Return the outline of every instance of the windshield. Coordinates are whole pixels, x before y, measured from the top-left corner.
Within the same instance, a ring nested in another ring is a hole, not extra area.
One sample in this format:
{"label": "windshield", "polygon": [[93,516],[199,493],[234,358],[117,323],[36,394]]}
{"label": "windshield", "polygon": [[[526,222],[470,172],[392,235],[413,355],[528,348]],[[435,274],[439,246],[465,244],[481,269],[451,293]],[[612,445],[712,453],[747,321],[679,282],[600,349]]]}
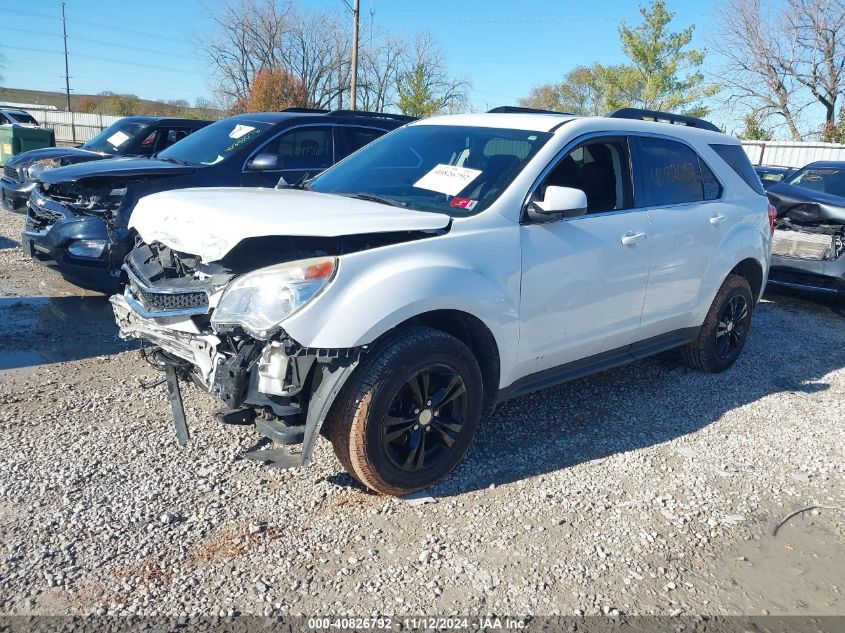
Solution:
{"label": "windshield", "polygon": [[37,120],[28,113],[20,112],[22,113],[11,113],[11,115],[18,123],[25,124],[38,125]]}
{"label": "windshield", "polygon": [[201,129],[187,137],[177,142],[156,156],[161,159],[169,159],[191,165],[214,165],[225,160],[239,149],[265,132],[271,127],[272,123],[251,121],[224,119]]}
{"label": "windshield", "polygon": [[842,197],[845,197],[845,169],[832,167],[804,167],[788,180],[788,184]]}
{"label": "windshield", "polygon": [[138,135],[148,125],[146,122],[128,121],[121,120],[114,123],[82,145],[82,148],[99,152],[111,154],[118,154],[128,147],[132,138]]}
{"label": "windshield", "polygon": [[401,128],[372,143],[314,179],[309,188],[315,191],[362,197],[379,197],[378,201],[415,210],[443,212],[453,216],[465,216],[480,212],[494,202],[552,135],[533,131],[442,125],[414,125]]}

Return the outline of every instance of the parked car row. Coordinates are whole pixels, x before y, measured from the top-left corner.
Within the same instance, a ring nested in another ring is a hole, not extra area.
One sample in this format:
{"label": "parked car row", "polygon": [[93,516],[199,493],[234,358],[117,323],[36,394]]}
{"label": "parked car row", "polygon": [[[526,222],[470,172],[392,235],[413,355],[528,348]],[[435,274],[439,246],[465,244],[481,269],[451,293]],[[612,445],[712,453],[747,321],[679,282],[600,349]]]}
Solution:
{"label": "parked car row", "polygon": [[190,438],[179,385],[187,379],[221,401],[220,422],[250,424],[278,446],[246,453],[246,457],[285,468],[308,464],[318,435],[327,435],[346,470],[367,487],[385,494],[403,494],[432,485],[460,462],[484,414],[509,398],[678,347],[689,365],[706,372],[723,372],[737,360],[748,339],[754,308],[765,288],[777,215],[739,142],[703,119],[626,108],[606,117],[582,117],[510,107],[479,114],[446,116],[414,121],[361,113],[289,112],[231,117],[200,130],[149,160],[118,159],[43,171],[29,203],[24,240],[33,256],[66,272],[79,260],[126,286],[110,298],[122,338],[141,340],[144,357],[165,373],[178,440]]}

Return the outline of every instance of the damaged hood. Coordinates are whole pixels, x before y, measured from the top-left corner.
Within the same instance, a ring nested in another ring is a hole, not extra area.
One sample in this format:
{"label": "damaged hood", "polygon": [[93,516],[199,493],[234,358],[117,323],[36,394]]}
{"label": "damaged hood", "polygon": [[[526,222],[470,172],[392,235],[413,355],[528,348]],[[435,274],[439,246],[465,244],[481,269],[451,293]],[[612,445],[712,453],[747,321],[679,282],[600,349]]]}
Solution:
{"label": "damaged hood", "polygon": [[5,164],[11,167],[26,167],[38,161],[52,160],[64,165],[69,165],[75,163],[102,159],[105,155],[97,152],[81,148],[63,147],[50,147],[31,150],[10,158]]}
{"label": "damaged hood", "polygon": [[766,191],[772,205],[777,209],[778,217],[784,217],[788,215],[793,219],[806,222],[821,221],[830,221],[845,223],[845,198],[835,195],[785,183],[778,183],[773,185]]}
{"label": "damaged hood", "polygon": [[136,230],[146,243],[159,242],[177,251],[200,256],[205,263],[220,260],[239,243],[247,238],[275,236],[332,237],[366,234],[446,229],[452,218],[444,214],[415,211],[349,197],[292,189],[200,188],[156,193],[139,200],[128,225]]}
{"label": "damaged hood", "polygon": [[126,157],[108,159],[62,167],[46,171],[40,176],[39,180],[48,185],[64,183],[74,183],[87,178],[110,177],[127,178],[165,176],[174,176],[194,173],[195,168],[161,160],[146,158],[133,158]]}

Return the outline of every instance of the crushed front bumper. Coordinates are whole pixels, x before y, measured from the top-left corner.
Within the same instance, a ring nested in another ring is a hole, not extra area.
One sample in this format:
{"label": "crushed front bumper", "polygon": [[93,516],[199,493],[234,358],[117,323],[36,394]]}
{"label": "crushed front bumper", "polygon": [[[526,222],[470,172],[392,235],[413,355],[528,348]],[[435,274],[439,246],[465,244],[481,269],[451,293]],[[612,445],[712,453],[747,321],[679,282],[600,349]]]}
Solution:
{"label": "crushed front bumper", "polygon": [[772,254],[768,282],[771,286],[789,288],[808,292],[845,297],[845,255],[831,261],[825,260],[813,260],[782,256]]}
{"label": "crushed front bumper", "polygon": [[0,179],[0,205],[3,209],[17,213],[25,213],[27,203],[36,185],[35,181],[27,181],[21,182],[5,176]]}
{"label": "crushed front bumper", "polygon": [[[112,245],[108,228],[104,220],[97,217],[76,215],[57,202],[41,194],[37,190],[32,192],[26,211],[26,221],[21,243],[24,252],[37,262],[58,272],[73,283],[81,287],[110,294],[120,288],[120,278],[111,273]],[[69,250],[74,243],[87,241],[102,243],[103,249],[99,255],[91,257],[76,256]]]}
{"label": "crushed front bumper", "polygon": [[[308,465],[323,422],[336,396],[358,362],[358,350],[346,350],[342,353],[329,353],[325,350],[309,350],[299,347],[296,356],[278,341],[242,341],[237,353],[221,351],[235,346],[215,335],[200,332],[191,316],[177,316],[165,318],[148,318],[139,314],[124,295],[115,295],[110,298],[122,339],[138,338],[159,348],[163,353],[170,402],[179,443],[184,444],[189,436],[177,378],[177,367],[189,373],[193,381],[221,401],[228,409],[221,414],[221,420],[233,414],[242,414],[239,422],[252,421],[258,433],[283,447],[249,451],[243,456],[280,468]],[[290,451],[288,445],[301,445],[301,451]],[[256,417],[257,411],[271,414]]]}

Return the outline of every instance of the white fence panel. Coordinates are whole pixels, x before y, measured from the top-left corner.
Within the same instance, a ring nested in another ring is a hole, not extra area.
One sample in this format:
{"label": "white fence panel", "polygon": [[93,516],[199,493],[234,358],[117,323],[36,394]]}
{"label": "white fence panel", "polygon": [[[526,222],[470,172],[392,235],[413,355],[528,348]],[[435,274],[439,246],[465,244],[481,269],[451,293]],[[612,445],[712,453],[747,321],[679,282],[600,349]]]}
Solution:
{"label": "white fence panel", "polygon": [[54,130],[57,144],[70,144],[83,143],[88,140],[113,123],[124,117],[119,116],[105,115],[93,113],[76,113],[64,111],[42,110],[31,109],[29,111],[38,122],[43,126]]}
{"label": "white fence panel", "polygon": [[816,161],[827,160],[845,161],[845,145],[833,143],[782,141],[749,141],[743,140],[742,145],[752,163],[756,165],[773,165],[797,168]]}

